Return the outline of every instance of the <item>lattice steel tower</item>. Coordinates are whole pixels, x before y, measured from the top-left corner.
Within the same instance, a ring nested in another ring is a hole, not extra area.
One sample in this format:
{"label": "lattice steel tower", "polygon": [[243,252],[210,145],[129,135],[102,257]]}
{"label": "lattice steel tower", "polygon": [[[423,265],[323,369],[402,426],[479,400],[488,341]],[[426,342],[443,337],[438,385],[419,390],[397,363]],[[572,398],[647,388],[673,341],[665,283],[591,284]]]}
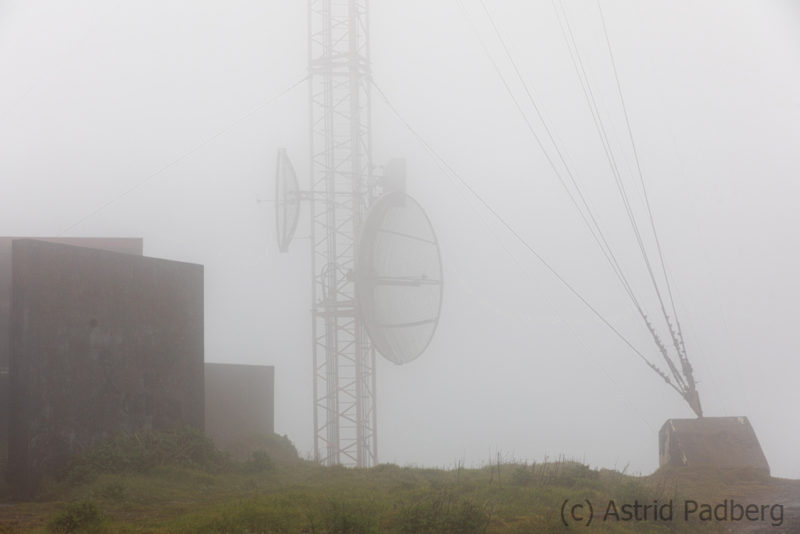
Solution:
{"label": "lattice steel tower", "polygon": [[377,463],[375,354],[357,310],[354,278],[357,238],[368,207],[376,193],[372,176],[370,109],[370,77],[368,0],[309,0],[309,88],[311,144],[311,190],[309,195],[311,216],[313,385],[314,393],[314,452],[316,460],[326,465],[339,464],[368,467]]}

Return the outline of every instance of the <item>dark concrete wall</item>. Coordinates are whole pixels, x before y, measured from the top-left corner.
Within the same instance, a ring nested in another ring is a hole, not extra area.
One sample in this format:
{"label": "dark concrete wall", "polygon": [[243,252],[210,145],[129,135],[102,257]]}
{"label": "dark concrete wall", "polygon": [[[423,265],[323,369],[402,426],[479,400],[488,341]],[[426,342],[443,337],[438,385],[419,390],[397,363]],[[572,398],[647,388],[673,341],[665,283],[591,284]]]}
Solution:
{"label": "dark concrete wall", "polygon": [[[12,243],[15,237],[0,237],[0,450],[5,450],[8,437],[8,378],[7,374],[10,357],[10,323],[12,278]],[[141,256],[143,251],[143,240],[139,238],[37,238],[45,241],[113,251]]]}
{"label": "dark concrete wall", "polygon": [[13,277],[11,319],[9,481],[17,496],[27,497],[42,477],[57,470],[75,453],[110,435],[144,429],[162,429],[186,425],[204,429],[203,333],[203,266],[33,240],[13,241]]}
{"label": "dark concrete wall", "polygon": [[0,454],[4,454],[7,449],[8,433],[8,422],[9,412],[8,408],[9,404],[9,376],[7,370],[3,369],[0,369]]}
{"label": "dark concrete wall", "polygon": [[[11,299],[12,277],[11,271],[12,263],[12,244],[13,240],[22,238],[10,237],[0,237],[0,368],[7,368],[9,360],[10,341],[9,328]],[[38,238],[34,239],[52,242],[105,250],[141,256],[143,251],[143,240],[139,238]]]}
{"label": "dark concrete wall", "polygon": [[240,440],[259,434],[271,435],[274,431],[274,366],[265,366],[207,363],[205,367],[205,382],[206,434],[223,448]]}
{"label": "dark concrete wall", "polygon": [[659,466],[681,466],[707,468],[751,468],[769,474],[769,466],[753,428],[746,417],[706,417],[694,419],[671,419],[666,421],[659,433]]}

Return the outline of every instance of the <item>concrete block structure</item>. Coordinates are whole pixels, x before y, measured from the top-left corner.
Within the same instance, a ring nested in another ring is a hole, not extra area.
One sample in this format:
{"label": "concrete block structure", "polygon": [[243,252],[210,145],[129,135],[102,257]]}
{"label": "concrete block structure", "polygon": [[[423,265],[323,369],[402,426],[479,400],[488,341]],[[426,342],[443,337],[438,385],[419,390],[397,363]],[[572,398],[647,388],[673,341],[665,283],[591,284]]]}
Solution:
{"label": "concrete block structure", "polygon": [[223,448],[238,441],[257,435],[271,435],[274,431],[274,366],[205,363],[205,427],[207,435]]}
{"label": "concrete block structure", "polygon": [[751,468],[769,475],[770,468],[749,420],[745,417],[706,417],[693,419],[671,419],[666,421],[659,433],[659,466],[683,466],[707,468]]}
{"label": "concrete block structure", "polygon": [[[0,369],[8,369],[10,349],[10,315],[12,283],[12,244],[14,240],[27,239],[19,237],[0,237]],[[110,251],[134,255],[143,256],[143,240],[139,238],[62,238],[36,237],[35,240]]]}
{"label": "concrete block structure", "polygon": [[4,454],[7,449],[8,439],[9,396],[9,381],[8,368],[0,369],[0,454]]}
{"label": "concrete block structure", "polygon": [[[9,391],[10,333],[12,278],[12,243],[17,237],[0,237],[0,450],[5,450],[8,438]],[[52,238],[44,237],[37,240],[105,250],[141,256],[143,252],[143,240],[139,238]]]}
{"label": "concrete block structure", "polygon": [[123,432],[191,426],[204,429],[204,395],[203,266],[37,240],[21,239],[12,241],[12,278],[10,316],[10,383],[9,460],[8,479],[17,497],[28,497],[43,476],[56,472],[73,455],[106,437]]}

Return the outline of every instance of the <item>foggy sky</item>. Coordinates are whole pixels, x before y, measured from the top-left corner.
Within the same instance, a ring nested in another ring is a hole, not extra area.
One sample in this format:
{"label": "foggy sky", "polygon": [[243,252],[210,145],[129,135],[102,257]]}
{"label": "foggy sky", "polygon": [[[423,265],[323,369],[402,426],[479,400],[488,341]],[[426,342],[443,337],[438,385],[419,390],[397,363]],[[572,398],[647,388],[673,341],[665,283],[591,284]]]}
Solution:
{"label": "foggy sky", "polygon": [[[276,149],[286,146],[304,188],[308,182],[308,106],[306,85],[274,98],[307,74],[306,3],[293,1],[173,2],[0,2],[0,227],[4,235],[143,236],[146,255],[205,264],[207,361],[276,365],[276,432],[287,434],[304,454],[312,449],[309,255],[307,208],[288,255],[277,252],[272,203],[274,163]],[[797,305],[800,300],[798,229],[800,10],[793,1],[642,2],[605,0],[602,4],[647,187],[706,416],[748,415],[775,475],[800,478]],[[397,157],[408,159],[408,191],[425,207],[437,232],[444,260],[445,298],[437,334],[424,356],[402,368],[381,360],[378,367],[379,459],[384,462],[435,466],[478,465],[499,453],[509,459],[536,460],[562,455],[598,466],[648,473],[657,466],[657,430],[668,417],[692,417],[689,407],[518,244],[425,150],[377,96],[373,95],[374,163]],[[371,2],[373,78],[412,127],[540,253],[642,351],[657,362],[653,343],[545,160],[477,38],[483,39],[530,117],[535,116],[477,0],[454,1]],[[658,312],[551,2],[485,1],[637,292],[653,317]],[[644,217],[627,132],[595,2],[568,2],[564,4],[624,176],[637,195],[637,216]]]}

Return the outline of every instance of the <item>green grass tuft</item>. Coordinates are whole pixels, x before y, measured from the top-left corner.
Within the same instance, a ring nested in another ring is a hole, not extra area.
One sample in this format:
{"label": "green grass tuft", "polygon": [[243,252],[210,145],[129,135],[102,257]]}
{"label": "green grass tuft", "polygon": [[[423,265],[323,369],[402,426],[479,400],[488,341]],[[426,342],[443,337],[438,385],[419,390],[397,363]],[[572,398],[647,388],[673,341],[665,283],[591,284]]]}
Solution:
{"label": "green grass tuft", "polygon": [[404,506],[398,515],[396,529],[401,534],[484,534],[491,519],[491,508],[485,504],[481,505],[468,498],[459,496],[450,491],[443,491],[435,494],[426,496],[414,503]]}
{"label": "green grass tuft", "polygon": [[[257,447],[242,461],[227,459],[208,442],[188,435],[146,436],[116,438],[86,453],[71,466],[92,475],[52,485],[38,502],[14,504],[0,511],[0,532],[85,532],[221,534],[225,533],[304,534],[436,534],[555,533],[564,531],[560,511],[565,500],[574,503],[589,499],[600,507],[612,500],[622,502],[682,501],[685,497],[712,502],[728,496],[740,496],[769,489],[769,481],[728,473],[659,472],[648,477],[635,477],[609,470],[596,470],[582,464],[564,460],[536,463],[492,463],[480,468],[465,468],[461,463],[452,469],[412,468],[385,463],[369,469],[320,466],[300,459],[284,462],[272,458],[272,449]],[[599,534],[687,534],[697,531],[696,523],[608,522],[596,521],[590,530]],[[703,525],[704,532],[722,532],[727,525],[716,523]],[[61,502],[75,502],[63,510]]]}
{"label": "green grass tuft", "polygon": [[73,458],[61,475],[60,479],[75,483],[81,483],[100,473],[144,473],[161,466],[174,465],[204,470],[210,472],[221,472],[228,464],[228,458],[214,446],[213,442],[196,429],[188,428],[165,431],[148,431],[129,434],[121,434],[105,440]]}
{"label": "green grass tuft", "polygon": [[47,523],[47,531],[52,534],[69,534],[74,533],[97,534],[109,532],[105,516],[97,506],[91,502],[70,503],[66,509],[59,513]]}

